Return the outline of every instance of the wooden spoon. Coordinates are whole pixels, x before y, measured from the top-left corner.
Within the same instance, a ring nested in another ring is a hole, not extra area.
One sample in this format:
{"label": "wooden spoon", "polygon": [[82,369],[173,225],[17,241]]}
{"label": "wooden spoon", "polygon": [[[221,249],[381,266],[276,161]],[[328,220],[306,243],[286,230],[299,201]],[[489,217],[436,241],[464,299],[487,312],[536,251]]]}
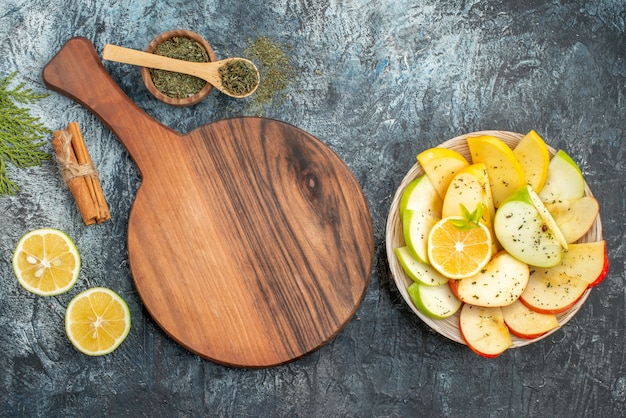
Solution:
{"label": "wooden spoon", "polygon": [[109,44],[104,47],[102,54],[102,58],[106,60],[118,62],[163,70],[187,74],[203,79],[225,94],[232,97],[239,98],[243,98],[253,94],[259,83],[250,91],[241,95],[236,94],[227,89],[222,83],[222,79],[219,73],[219,68],[231,61],[241,60],[250,64],[255,70],[257,74],[257,80],[259,80],[259,73],[257,67],[249,60],[242,58],[230,58],[222,60],[210,62],[193,62],[175,59],[155,54]]}

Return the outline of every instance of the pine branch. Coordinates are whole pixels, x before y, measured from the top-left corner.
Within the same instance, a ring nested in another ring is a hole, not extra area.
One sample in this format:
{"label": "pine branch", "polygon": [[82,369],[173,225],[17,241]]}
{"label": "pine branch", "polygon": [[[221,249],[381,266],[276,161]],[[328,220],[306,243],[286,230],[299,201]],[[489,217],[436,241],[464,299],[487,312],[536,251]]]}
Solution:
{"label": "pine branch", "polygon": [[21,83],[11,89],[9,85],[18,72],[15,72],[7,77],[0,79],[0,196],[14,194],[20,191],[19,186],[8,177],[7,166],[9,162],[18,168],[23,168],[41,165],[42,161],[49,159],[50,155],[40,149],[45,143],[42,139],[51,132],[38,118],[29,115],[27,107],[18,107],[18,104],[25,105],[33,104],[39,100],[45,98],[48,94],[37,93],[29,88],[25,88],[25,83]]}

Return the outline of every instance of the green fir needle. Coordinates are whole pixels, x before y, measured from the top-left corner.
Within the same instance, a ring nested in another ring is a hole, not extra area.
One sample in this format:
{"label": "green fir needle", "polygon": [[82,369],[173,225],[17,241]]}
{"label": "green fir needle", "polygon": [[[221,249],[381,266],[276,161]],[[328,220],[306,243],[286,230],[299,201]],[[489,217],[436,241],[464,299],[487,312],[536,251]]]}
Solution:
{"label": "green fir needle", "polygon": [[41,165],[42,161],[49,159],[50,155],[40,149],[46,143],[42,140],[46,134],[51,134],[50,130],[41,123],[38,118],[30,116],[27,107],[21,107],[17,105],[28,105],[48,96],[48,94],[35,93],[29,88],[25,88],[25,83],[21,83],[14,88],[10,88],[10,84],[18,72],[14,73],[0,80],[0,196],[17,194],[20,190],[18,185],[8,177],[7,168],[7,163],[12,163],[15,167],[23,168]]}

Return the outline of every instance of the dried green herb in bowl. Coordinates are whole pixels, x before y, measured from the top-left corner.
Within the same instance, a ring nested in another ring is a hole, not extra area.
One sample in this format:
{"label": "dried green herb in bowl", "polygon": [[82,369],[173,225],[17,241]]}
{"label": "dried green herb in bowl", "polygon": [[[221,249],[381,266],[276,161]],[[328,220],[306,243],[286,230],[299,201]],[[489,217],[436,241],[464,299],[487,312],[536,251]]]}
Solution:
{"label": "dried green herb in bowl", "polygon": [[[207,97],[213,87],[210,83],[193,76],[174,72],[147,68],[143,67],[142,72],[142,77],[145,85],[152,95],[161,101],[176,106],[187,106],[195,104]],[[147,52],[182,60],[198,62],[209,62],[217,60],[213,50],[206,40],[197,33],[185,30],[172,30],[163,33],[156,37],[146,48]]]}

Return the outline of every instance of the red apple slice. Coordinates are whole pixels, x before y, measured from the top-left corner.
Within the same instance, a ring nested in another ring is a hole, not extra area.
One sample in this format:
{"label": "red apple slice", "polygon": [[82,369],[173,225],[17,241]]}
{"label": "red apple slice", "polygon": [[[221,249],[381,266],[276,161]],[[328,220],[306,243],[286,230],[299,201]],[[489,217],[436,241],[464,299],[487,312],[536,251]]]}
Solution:
{"label": "red apple slice", "polygon": [[568,243],[572,243],[576,241],[586,234],[593,224],[599,212],[599,205],[596,199],[590,196],[585,196],[578,199],[571,199],[544,204],[556,222],[561,232]]}
{"label": "red apple slice", "polygon": [[520,297],[520,301],[529,308],[539,313],[552,314],[556,314],[561,313],[572,307],[580,298],[588,287],[588,283],[578,278],[570,276],[564,273],[553,272],[545,268],[534,267],[535,270],[531,270],[529,281],[526,289]]}
{"label": "red apple slice", "polygon": [[464,304],[461,310],[459,322],[459,326],[461,335],[470,349],[480,356],[488,358],[493,358],[498,356],[512,346],[511,336],[509,330],[504,321],[502,310],[500,307],[479,307],[468,304]]}
{"label": "red apple slice", "polygon": [[525,289],[529,278],[529,266],[505,252],[501,251],[493,257],[479,273],[471,277],[456,281],[450,281],[450,285],[453,291],[461,301],[477,306],[489,307],[506,306],[516,301]]}
{"label": "red apple slice", "polygon": [[574,244],[570,244],[568,251],[564,252],[560,264],[551,268],[545,270],[552,274],[557,274],[564,273],[569,276],[577,278],[587,283],[590,288],[598,284],[604,279],[608,272],[608,257],[606,251],[606,242],[602,240],[603,241]]}
{"label": "red apple slice", "polygon": [[532,310],[518,300],[512,304],[502,308],[504,320],[510,331],[514,335],[520,338],[529,339],[537,338],[558,327],[559,325],[555,314],[543,314]]}

